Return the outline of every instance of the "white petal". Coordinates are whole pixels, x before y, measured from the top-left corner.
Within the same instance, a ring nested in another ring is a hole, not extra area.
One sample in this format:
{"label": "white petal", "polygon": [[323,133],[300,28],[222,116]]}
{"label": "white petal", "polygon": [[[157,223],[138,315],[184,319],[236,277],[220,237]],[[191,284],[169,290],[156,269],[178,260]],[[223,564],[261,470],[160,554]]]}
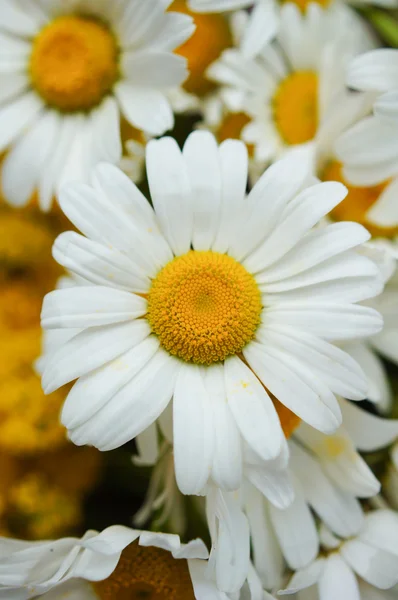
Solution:
{"label": "white petal", "polygon": [[214,442],[214,428],[211,402],[204,384],[201,368],[196,365],[183,364],[179,372],[174,393],[173,409],[174,431],[174,452],[176,477],[179,488],[184,494],[199,494],[202,490],[208,479],[210,472],[213,454]]}
{"label": "white petal", "polygon": [[379,405],[380,409],[384,410],[388,410],[392,401],[392,394],[386,371],[382,361],[378,356],[366,342],[357,342],[353,341],[344,345],[344,350],[353,357],[356,362],[360,365],[368,380],[368,386],[367,397],[370,401]]}
{"label": "white petal", "polygon": [[[297,159],[296,153],[292,153],[270,166],[257,182],[249,194],[246,205],[247,218],[242,223],[238,234],[232,242],[229,252],[235,259],[240,260],[246,256],[249,252],[253,251],[260,242],[270,236],[286,205],[301,189],[307,176],[302,167],[301,161]],[[288,172],[290,177],[285,177]]]}
{"label": "white petal", "polygon": [[60,119],[54,111],[45,111],[33,124],[24,136],[18,140],[6,157],[3,163],[2,180],[3,193],[7,200],[14,206],[23,206],[29,201],[39,180],[41,172],[46,166],[46,162],[55,147],[55,142],[60,130]]}
{"label": "white petal", "polygon": [[183,57],[167,52],[152,50],[149,52],[124,52],[121,58],[121,67],[129,84],[133,86],[162,90],[170,87],[179,86],[186,78],[188,74],[186,66],[187,61]]}
{"label": "white petal", "polygon": [[396,119],[398,118],[398,90],[394,90],[380,96],[375,103],[374,110],[375,114],[382,117]]}
{"label": "white petal", "polygon": [[192,245],[195,250],[206,250],[210,249],[215,239],[220,220],[222,186],[219,151],[214,136],[208,132],[198,131],[189,135],[184,145],[183,154],[191,184],[191,198],[193,214],[193,226]]}
{"label": "white petal", "polygon": [[115,93],[121,106],[122,111],[126,119],[135,127],[155,136],[161,135],[165,132],[173,127],[174,121],[173,114],[169,103],[164,94],[158,90],[148,89],[133,86],[126,82],[122,81],[115,86]]}
{"label": "white petal", "polygon": [[274,470],[269,468],[265,462],[262,467],[254,466],[246,466],[245,471],[246,475],[249,480],[276,508],[283,509],[287,508],[292,502],[294,498],[294,491],[288,470]]}
{"label": "white petal", "polygon": [[272,2],[259,2],[254,8],[248,24],[246,28],[241,42],[243,54],[248,57],[252,57],[259,53],[276,35],[278,28],[278,18],[276,8]]}
{"label": "white petal", "polygon": [[398,192],[398,178],[388,184],[375,203],[366,214],[366,218],[373,223],[379,226],[386,227],[396,227],[398,223],[398,212],[396,200]]}
{"label": "white petal", "polygon": [[261,380],[264,385],[274,396],[302,419],[317,429],[326,433],[333,433],[341,423],[341,415],[334,397],[319,379],[315,378],[302,364],[297,370],[297,364],[287,355],[274,349],[266,349],[263,345],[253,342],[247,345],[243,352],[248,363]]}
{"label": "white petal", "polygon": [[191,192],[187,169],[180,150],[174,138],[162,138],[164,139],[149,142],[146,149],[146,158],[148,181],[152,199],[163,233],[170,245],[175,255],[183,254],[189,251],[192,237],[193,217],[192,206],[190,200]]}
{"label": "white petal", "polygon": [[352,569],[366,581],[371,584],[381,589],[387,589],[398,583],[398,557],[387,552],[373,547],[361,541],[354,539],[343,544],[340,551],[342,556]]}
{"label": "white petal", "polygon": [[[284,351],[300,361],[305,357],[305,363],[310,365],[315,375],[324,380],[333,392],[352,399],[361,399],[366,396],[367,388],[366,376],[351,357],[340,349],[326,342],[306,333],[281,325],[273,325],[271,320],[268,326],[260,326],[256,333],[256,337],[262,344],[266,344]],[[284,323],[282,312],[280,322]]]}
{"label": "white petal", "polygon": [[90,444],[103,451],[113,450],[131,440],[152,424],[164,410],[172,397],[178,368],[178,362],[163,350],[159,349],[143,367],[136,376],[118,391],[116,395],[86,422],[74,429],[69,433],[71,440],[77,445]]}
{"label": "white petal", "polygon": [[92,144],[93,152],[103,161],[108,161],[112,163],[119,163],[122,153],[122,146],[120,130],[120,112],[116,101],[114,97],[110,96],[105,99],[92,113],[91,117],[92,127]]}
{"label": "white petal", "polygon": [[281,258],[298,243],[303,236],[324,216],[347,196],[347,190],[342,184],[335,182],[325,182],[309,187],[295,198],[284,217],[277,225],[268,238],[251,254],[245,259],[244,264],[250,272],[257,272],[271,265]]}
{"label": "white petal", "polygon": [[310,232],[289,252],[279,261],[271,267],[258,273],[256,277],[257,281],[263,283],[272,283],[292,277],[309,269],[347,250],[363,243],[370,239],[370,234],[364,227],[357,223],[339,222],[341,223],[334,223],[322,228],[316,229]]}
{"label": "white petal", "polygon": [[131,323],[124,323],[85,330],[74,337],[57,350],[46,364],[42,380],[43,390],[48,394],[65,384],[103,365],[124,353],[130,347],[142,340],[150,334],[149,324],[143,320],[137,320]]}
{"label": "white petal", "polygon": [[143,269],[143,273],[153,277],[172,257],[171,251],[161,232],[155,227],[148,230],[143,228],[140,223],[136,223],[132,218],[126,217],[125,210],[116,204],[112,206],[102,194],[85,184],[71,183],[63,187],[59,200],[61,207],[70,220],[78,227],[83,234],[95,241],[109,245],[123,251],[129,256]]}
{"label": "white petal", "polygon": [[44,300],[41,317],[43,329],[70,327],[82,328],[133,320],[146,314],[147,308],[147,302],[140,296],[108,287],[94,286],[79,286],[72,288],[56,290],[47,294]]}
{"label": "white petal", "polygon": [[301,491],[300,486],[295,485],[295,497],[292,504],[284,510],[279,510],[270,504],[270,513],[273,525],[284,555],[287,562],[292,569],[299,569],[304,567],[314,560],[318,553],[319,544],[317,531],[313,517]]}
{"label": "white petal", "polygon": [[398,534],[398,516],[396,512],[392,510],[377,510],[367,514],[365,525],[360,534],[359,539],[364,542],[368,543],[373,546],[391,553],[397,556],[398,552],[396,541]]}
{"label": "white petal", "polygon": [[171,51],[183,44],[192,35],[195,30],[195,26],[193,18],[184,14],[171,12],[167,12],[164,16],[161,26],[157,33],[156,37],[151,39],[147,38],[141,47],[150,50],[154,49],[158,50]]}
{"label": "white petal", "polygon": [[234,490],[238,488],[241,482],[242,474],[242,458],[240,433],[227,403],[227,397],[224,379],[224,367],[221,365],[215,365],[204,371],[204,381],[208,395],[211,400],[213,408],[213,413],[215,437],[213,455],[212,472],[212,476],[216,484],[220,487],[227,490]]}
{"label": "white petal", "polygon": [[363,514],[359,503],[354,496],[339,489],[329,481],[318,462],[307,452],[302,449],[298,445],[291,443],[292,457],[292,467],[302,486],[305,497],[308,502],[332,531],[341,536],[346,537],[357,534],[363,524]]}
{"label": "white petal", "polygon": [[383,48],[368,52],[357,57],[350,63],[347,75],[347,82],[350,87],[365,91],[387,91],[392,89],[397,86],[398,78],[398,53],[392,49]]}
{"label": "white petal", "polygon": [[0,91],[0,104],[7,103],[11,102],[12,98],[18,97],[20,95],[25,91],[28,85],[28,81],[25,74],[21,73],[2,73],[1,75],[2,81],[2,85]]}
{"label": "white petal", "polygon": [[0,151],[2,151],[12,142],[32,123],[43,108],[42,100],[32,92],[28,93],[20,97],[4,107],[0,108]]}
{"label": "white petal", "polygon": [[322,600],[336,600],[336,598],[344,598],[344,600],[361,600],[357,580],[353,572],[341,558],[338,554],[331,554],[325,562],[323,572],[319,580],[319,593]]}
{"label": "white petal", "polygon": [[156,337],[150,336],[142,341],[138,341],[130,350],[110,361],[106,365],[84,375],[78,379],[67,396],[62,412],[62,423],[69,429],[73,429],[87,421],[108,402],[128,383],[136,376],[158,350],[159,342]]}
{"label": "white petal", "polygon": [[291,594],[310,587],[318,582],[325,566],[325,558],[320,558],[315,561],[304,568],[296,571],[290,580],[287,588],[278,592],[278,595],[284,595]]}
{"label": "white petal", "polygon": [[[281,585],[283,579],[284,567],[284,562],[281,550],[274,533],[268,513],[267,505],[261,493],[251,485],[245,503],[245,511],[249,520],[254,562],[256,569],[259,574],[266,589],[274,589]],[[263,560],[266,555],[267,560]]]}
{"label": "white petal", "polygon": [[237,425],[243,437],[253,450],[265,460],[273,459],[280,453],[283,434],[275,408],[263,386],[250,369],[237,357],[230,357],[224,363],[225,381],[228,403]]}
{"label": "white petal", "polygon": [[26,10],[20,10],[13,0],[2,0],[0,6],[1,17],[2,23],[2,27],[11,33],[22,36],[32,36],[36,34],[42,24],[32,11]]}
{"label": "white petal", "polygon": [[340,404],[343,415],[344,425],[357,448],[363,452],[375,451],[390,444],[398,435],[398,420],[384,419],[376,416],[341,398]]}
{"label": "white petal", "polygon": [[[269,318],[270,325],[277,326],[282,323],[288,328],[296,329],[314,336],[318,336],[326,340],[349,340],[372,335],[379,332],[383,324],[381,315],[373,309],[361,305],[341,304],[338,300],[334,303],[330,302],[312,302],[312,295],[309,292],[308,296],[311,300],[305,303],[301,301],[285,303],[281,301],[275,304],[274,308],[264,310],[264,319]],[[264,298],[272,298],[265,294]]]}
{"label": "white petal", "polygon": [[117,205],[118,209],[121,209],[125,215],[144,228],[157,228],[157,224],[155,214],[153,209],[144,195],[125,173],[122,172],[120,168],[108,163],[99,163],[92,172],[92,184],[95,189],[102,194],[105,200],[109,206],[113,207]]}
{"label": "white petal", "polygon": [[143,269],[130,260],[127,256],[111,246],[105,246],[100,243],[92,241],[74,232],[65,232],[57,238],[53,247],[53,255],[56,261],[67,269],[73,272],[94,284],[143,293],[148,292],[150,285],[150,281]]}
{"label": "white petal", "polygon": [[222,186],[222,201],[220,222],[216,237],[212,247],[213,251],[223,253],[227,251],[231,243],[235,238],[241,224],[241,220],[245,206],[245,195],[247,183],[248,171],[248,154],[246,145],[237,140],[226,140],[221,144],[219,149]]}
{"label": "white petal", "polygon": [[227,595],[218,590],[216,583],[209,579],[206,572],[207,565],[206,561],[190,559],[188,562],[188,566],[194,592],[195,596],[198,600],[227,600]]}

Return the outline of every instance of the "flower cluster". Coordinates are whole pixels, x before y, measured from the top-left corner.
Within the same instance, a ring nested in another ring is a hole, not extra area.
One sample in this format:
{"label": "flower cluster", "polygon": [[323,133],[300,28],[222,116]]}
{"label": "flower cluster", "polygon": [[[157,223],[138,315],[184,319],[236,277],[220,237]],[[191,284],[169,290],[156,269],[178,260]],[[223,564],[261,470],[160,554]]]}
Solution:
{"label": "flower cluster", "polygon": [[0,0],[0,142],[1,159],[0,250],[0,348],[0,462],[3,474],[0,502],[0,598],[62,600],[271,600],[287,595],[297,600],[393,600],[398,598],[398,418],[398,159],[398,50],[385,45],[398,46],[398,0],[377,0],[378,8],[334,0]]}

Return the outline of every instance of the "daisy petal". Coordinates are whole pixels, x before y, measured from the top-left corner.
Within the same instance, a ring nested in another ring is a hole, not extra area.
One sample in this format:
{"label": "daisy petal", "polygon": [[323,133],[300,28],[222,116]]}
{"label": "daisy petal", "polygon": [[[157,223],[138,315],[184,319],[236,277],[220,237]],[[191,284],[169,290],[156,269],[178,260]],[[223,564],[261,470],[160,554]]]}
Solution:
{"label": "daisy petal", "polygon": [[192,245],[195,250],[209,250],[213,244],[218,229],[220,217],[222,188],[219,151],[214,136],[208,132],[198,131],[191,134],[184,145],[183,154],[191,184],[191,198],[194,218],[193,225]]}
{"label": "daisy petal", "polygon": [[[32,195],[48,159],[56,146],[56,142],[61,128],[61,120],[55,111],[46,111],[36,120],[26,134],[19,139],[3,161],[2,182],[4,196],[14,207],[23,206],[28,202]],[[23,177],[20,176],[23,171]]]}
{"label": "daisy petal", "polygon": [[186,59],[169,52],[165,52],[154,50],[150,52],[125,52],[122,56],[121,67],[125,75],[128,82],[133,86],[162,90],[168,87],[179,86],[186,78],[188,74],[186,63]]}
{"label": "daisy petal", "polygon": [[134,343],[138,343],[150,334],[150,328],[147,322],[143,320],[137,320],[131,323],[124,323],[87,329],[75,336],[55,352],[46,364],[42,380],[43,389],[47,395],[65,384],[101,366],[127,351]]}
{"label": "daisy petal", "polygon": [[146,149],[147,155],[146,161],[147,165],[148,180],[152,199],[162,230],[175,255],[183,254],[189,251],[192,237],[193,218],[192,207],[190,201],[191,189],[186,167],[180,150],[174,138],[162,138],[164,139],[149,142]]}
{"label": "daisy petal", "polygon": [[319,545],[318,536],[314,519],[306,502],[299,486],[295,485],[295,497],[291,505],[287,509],[281,510],[270,504],[270,515],[278,539],[287,562],[292,569],[297,569],[302,568],[309,564],[317,556]]}
{"label": "daisy petal", "polygon": [[224,379],[224,367],[220,365],[215,365],[208,369],[204,373],[204,380],[207,391],[213,405],[213,414],[215,435],[213,463],[212,468],[212,476],[216,484],[223,489],[234,490],[238,488],[241,482],[242,474],[242,463],[241,440],[239,431],[227,403],[227,398]]}
{"label": "daisy petal", "polygon": [[214,443],[214,427],[211,401],[206,390],[200,368],[195,365],[183,364],[180,369],[175,387],[173,404],[174,436],[174,449],[175,469],[178,486],[183,494],[200,494],[208,479],[212,462]]}
{"label": "daisy petal", "polygon": [[335,182],[325,182],[308,187],[291,203],[293,207],[286,211],[285,216],[259,248],[247,257],[244,263],[247,269],[253,272],[257,272],[273,264],[295,246],[312,227],[333,208],[344,199],[347,194],[347,189],[342,184]]}
{"label": "daisy petal", "polygon": [[164,94],[157,90],[138,87],[122,81],[115,86],[115,93],[125,117],[133,126],[155,136],[161,135],[172,128],[174,123],[174,117],[169,103]]}
{"label": "daisy petal", "polygon": [[28,93],[20,97],[4,107],[0,108],[0,152],[1,152],[23,132],[35,119],[43,108],[42,102],[38,96],[32,92]]}
{"label": "daisy petal", "polygon": [[[270,166],[257,182],[249,194],[246,204],[246,212],[248,216],[241,224],[239,233],[232,242],[229,252],[236,260],[241,260],[263,240],[267,238],[273,230],[284,208],[291,199],[297,194],[304,184],[306,175],[295,153],[289,153],[289,155]],[[288,171],[289,177],[285,176]]]}
{"label": "daisy petal", "polygon": [[349,65],[347,76],[347,84],[352,88],[364,91],[388,91],[397,86],[398,76],[398,55],[396,51],[392,49],[383,48],[371,51],[356,57]]}
{"label": "daisy petal", "polygon": [[78,286],[72,288],[57,290],[45,295],[41,317],[42,327],[46,329],[57,328],[83,328],[133,320],[145,314],[147,310],[147,302],[140,296],[108,287],[94,286]]}
{"label": "daisy petal", "polygon": [[346,600],[361,600],[361,597],[356,577],[352,570],[338,554],[331,554],[324,563],[324,569],[319,581],[319,593],[322,600],[334,600],[342,596]]}
{"label": "daisy petal", "polygon": [[227,251],[231,242],[235,239],[244,207],[248,173],[248,154],[246,145],[237,140],[226,140],[219,147],[222,184],[222,201],[220,222],[217,234],[212,247],[213,251],[223,253]]}
{"label": "daisy petal", "polygon": [[248,363],[267,389],[280,401],[303,420],[324,433],[333,433],[341,423],[341,412],[334,396],[318,378],[314,377],[313,373],[302,364],[298,365],[292,357],[280,351],[266,347],[253,341],[245,347],[243,353]]}
{"label": "daisy petal", "polygon": [[224,363],[225,381],[228,403],[237,425],[243,437],[252,449],[265,460],[273,459],[280,453],[283,434],[275,408],[263,386],[250,369],[237,357],[230,357]]}
{"label": "daisy petal", "polygon": [[179,366],[178,362],[167,353],[159,348],[152,358],[146,363],[135,377],[131,380],[106,404],[89,420],[70,432],[70,438],[76,445],[91,444],[103,451],[112,450],[126,443],[138,435],[153,423],[163,411],[171,399]]}
{"label": "daisy petal", "polygon": [[118,393],[123,387],[135,377],[156,352],[159,347],[159,342],[154,336],[150,336],[141,341],[137,338],[137,344],[123,354],[112,360],[105,365],[80,377],[76,382],[69,393],[63,406],[61,419],[64,426],[72,430],[87,421]]}
{"label": "daisy petal", "polygon": [[90,240],[74,232],[63,232],[56,240],[53,247],[53,256],[59,264],[88,281],[101,286],[115,287],[129,291],[140,293],[148,292],[150,285],[150,280],[144,273],[142,268],[135,264],[126,256],[116,249]]}

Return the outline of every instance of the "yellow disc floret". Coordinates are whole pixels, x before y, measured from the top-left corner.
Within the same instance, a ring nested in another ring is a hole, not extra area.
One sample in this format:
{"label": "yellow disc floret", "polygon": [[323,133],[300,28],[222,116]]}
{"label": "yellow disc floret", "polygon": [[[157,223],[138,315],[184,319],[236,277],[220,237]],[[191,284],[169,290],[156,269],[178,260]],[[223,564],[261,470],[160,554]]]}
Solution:
{"label": "yellow disc floret", "polygon": [[218,14],[201,14],[190,11],[187,5],[187,0],[174,0],[169,9],[171,11],[181,12],[190,15],[194,20],[196,28],[193,34],[186,42],[176,49],[176,53],[186,58],[188,62],[189,75],[183,86],[187,92],[203,96],[214,88],[215,86],[206,76],[205,72],[209,65],[215,61],[225,49],[232,45],[232,37],[229,25],[224,15]]}
{"label": "yellow disc floret", "polygon": [[152,283],[148,298],[148,312],[147,317],[152,329],[158,336],[163,347],[172,354],[186,361],[201,364],[209,364],[221,361],[241,351],[252,338],[260,321],[261,305],[260,293],[253,276],[246,271],[244,267],[229,256],[209,251],[190,251],[185,255],[175,258],[160,271]]}
{"label": "yellow disc floret", "polygon": [[65,112],[88,110],[99,104],[105,95],[109,93],[118,76],[118,49],[114,36],[105,24],[97,20],[81,16],[63,16],[54,20],[41,30],[34,41],[30,64],[30,72],[32,84],[48,105]]}
{"label": "yellow disc floret", "polygon": [[194,594],[186,560],[173,558],[171,553],[159,548],[151,547],[144,547],[135,542],[131,544],[123,551],[117,567],[110,577],[105,580],[93,584],[96,593],[101,600],[194,600]]}
{"label": "yellow disc floret", "polygon": [[381,227],[371,222],[367,216],[369,209],[374,205],[389,182],[388,181],[374,186],[364,187],[354,186],[347,183],[342,173],[342,165],[337,161],[331,161],[324,170],[321,178],[325,181],[338,181],[344,184],[348,188],[348,193],[344,200],[332,210],[331,217],[337,221],[355,221],[365,226],[373,236],[390,237],[395,237],[398,233],[398,227]]}
{"label": "yellow disc floret", "polygon": [[274,117],[276,126],[281,136],[286,143],[291,145],[304,143],[312,139],[315,135],[318,123],[318,82],[317,75],[311,71],[298,71],[291,74],[281,82],[274,96],[273,103]]}

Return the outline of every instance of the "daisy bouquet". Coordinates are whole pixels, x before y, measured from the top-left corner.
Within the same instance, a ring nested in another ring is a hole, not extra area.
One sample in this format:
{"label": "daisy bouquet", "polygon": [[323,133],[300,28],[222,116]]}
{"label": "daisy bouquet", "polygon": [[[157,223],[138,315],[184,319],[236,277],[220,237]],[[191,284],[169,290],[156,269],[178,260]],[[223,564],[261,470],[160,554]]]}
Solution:
{"label": "daisy bouquet", "polygon": [[398,600],[398,275],[398,0],[353,3],[339,0],[0,0],[0,113],[1,189],[0,220],[0,347],[0,599],[93,600],[274,600],[285,595],[295,600]]}

